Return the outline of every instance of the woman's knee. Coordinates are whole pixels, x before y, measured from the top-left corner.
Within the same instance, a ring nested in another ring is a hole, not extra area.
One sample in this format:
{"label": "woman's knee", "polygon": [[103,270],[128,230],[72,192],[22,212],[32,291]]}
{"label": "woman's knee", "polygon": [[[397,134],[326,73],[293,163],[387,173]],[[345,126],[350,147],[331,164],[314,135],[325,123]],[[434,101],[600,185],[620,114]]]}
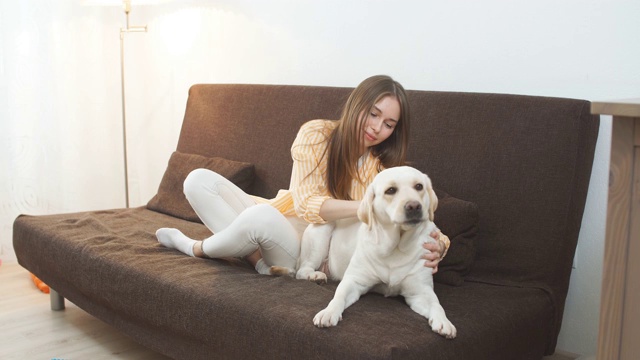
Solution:
{"label": "woman's knee", "polygon": [[270,205],[266,204],[259,204],[251,207],[244,211],[241,215],[244,219],[248,231],[257,242],[262,252],[263,257],[268,265],[276,265],[294,268],[299,254],[299,244],[298,235],[292,224],[276,209]]}
{"label": "woman's knee", "polygon": [[295,229],[285,216],[272,206],[268,204],[257,204],[246,209],[239,215],[240,221],[243,225],[245,229],[259,238],[289,238],[297,240],[298,235]]}
{"label": "woman's knee", "polygon": [[281,226],[281,224],[288,223],[287,219],[277,209],[272,206],[268,204],[257,204],[246,209],[240,216],[251,219],[251,223],[252,227],[257,228],[271,228],[274,226]]}
{"label": "woman's knee", "polygon": [[196,196],[203,191],[206,191],[210,186],[214,185],[218,179],[223,177],[211,170],[200,168],[192,171],[188,174],[184,181],[183,186],[183,191],[188,200],[191,196]]}

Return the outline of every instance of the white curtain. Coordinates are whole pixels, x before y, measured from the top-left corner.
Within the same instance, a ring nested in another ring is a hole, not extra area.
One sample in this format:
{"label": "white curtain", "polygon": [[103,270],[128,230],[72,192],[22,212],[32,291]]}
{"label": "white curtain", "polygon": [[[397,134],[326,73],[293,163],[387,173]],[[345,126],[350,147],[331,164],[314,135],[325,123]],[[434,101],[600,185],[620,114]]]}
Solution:
{"label": "white curtain", "polygon": [[118,96],[119,73],[117,19],[106,12],[78,5],[71,1],[4,1],[0,2],[0,241],[3,260],[13,259],[11,235],[13,221],[18,214],[45,214],[124,206],[120,124],[120,102]]}

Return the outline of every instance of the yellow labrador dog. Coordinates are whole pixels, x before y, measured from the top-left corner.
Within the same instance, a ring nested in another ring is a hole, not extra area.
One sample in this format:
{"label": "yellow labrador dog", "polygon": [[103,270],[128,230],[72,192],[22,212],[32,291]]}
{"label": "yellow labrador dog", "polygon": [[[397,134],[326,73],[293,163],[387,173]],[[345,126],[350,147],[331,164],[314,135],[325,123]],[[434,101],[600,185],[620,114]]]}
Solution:
{"label": "yellow labrador dog", "polygon": [[319,271],[325,258],[330,278],[340,281],[333,299],[324,310],[320,311],[312,320],[317,327],[335,326],[342,317],[343,311],[358,300],[360,296],[371,290],[387,296],[402,295],[412,310],[427,318],[433,331],[447,338],[456,338],[456,328],[448,319],[433,289],[432,269],[425,267],[421,257],[426,251],[422,246],[425,242],[436,241],[428,235],[436,228],[433,219],[437,201],[429,177],[415,168],[403,166],[386,169],[378,174],[368,188],[358,210],[358,218],[324,225],[309,225],[303,236],[300,260],[296,278],[316,281],[328,279],[324,271]]}

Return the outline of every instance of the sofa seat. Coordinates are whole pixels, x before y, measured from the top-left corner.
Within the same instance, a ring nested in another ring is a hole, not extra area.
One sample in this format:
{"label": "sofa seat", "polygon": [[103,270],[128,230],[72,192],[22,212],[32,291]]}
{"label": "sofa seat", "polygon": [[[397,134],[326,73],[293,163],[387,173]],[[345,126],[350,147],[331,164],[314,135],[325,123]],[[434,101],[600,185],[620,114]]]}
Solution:
{"label": "sofa seat", "polygon": [[[159,245],[154,234],[156,229],[163,226],[179,227],[189,236],[203,238],[211,234],[202,224],[181,220],[140,207],[136,208],[42,216],[21,216],[15,221],[16,251],[22,254],[20,263],[35,273],[66,298],[146,346],[176,358],[203,359],[202,353],[210,354],[210,358],[252,358],[257,352],[267,358],[309,358],[310,353],[319,358],[407,359],[416,358],[443,359],[496,359],[495,354],[503,354],[504,358],[539,359],[544,355],[547,334],[552,326],[547,319],[553,318],[553,304],[546,292],[535,288],[497,285],[466,281],[461,287],[435,283],[435,290],[449,318],[459,328],[456,340],[447,340],[431,331],[427,320],[411,310],[401,297],[387,298],[377,294],[368,294],[344,312],[344,320],[335,328],[319,329],[312,324],[312,317],[332,299],[337,283],[320,284],[288,278],[258,275],[245,261],[234,259],[210,260],[192,258]],[[533,352],[522,358],[521,349],[530,347],[532,343],[539,344]]]}

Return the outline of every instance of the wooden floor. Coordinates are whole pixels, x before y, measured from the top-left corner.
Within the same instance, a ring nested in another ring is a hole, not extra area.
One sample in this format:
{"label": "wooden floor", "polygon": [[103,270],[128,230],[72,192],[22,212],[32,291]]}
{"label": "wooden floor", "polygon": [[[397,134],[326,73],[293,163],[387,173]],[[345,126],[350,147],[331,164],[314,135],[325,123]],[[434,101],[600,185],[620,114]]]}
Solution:
{"label": "wooden floor", "polygon": [[30,278],[29,273],[16,263],[3,262],[0,266],[0,360],[14,359],[19,360],[40,359],[44,360],[57,359],[71,360],[88,359],[169,359],[140,345],[101,321],[91,316],[67,300],[65,311],[51,311],[49,295],[43,293],[36,288]]}
{"label": "wooden floor", "polygon": [[[103,322],[91,316],[67,300],[65,311],[51,311],[49,296],[39,291],[30,279],[29,273],[16,263],[4,263],[0,266],[0,359],[7,360],[41,359],[46,360],[110,359],[137,360],[151,359],[156,360],[168,359],[167,357],[143,347]],[[555,354],[542,360],[569,360],[577,358],[571,355]]]}

